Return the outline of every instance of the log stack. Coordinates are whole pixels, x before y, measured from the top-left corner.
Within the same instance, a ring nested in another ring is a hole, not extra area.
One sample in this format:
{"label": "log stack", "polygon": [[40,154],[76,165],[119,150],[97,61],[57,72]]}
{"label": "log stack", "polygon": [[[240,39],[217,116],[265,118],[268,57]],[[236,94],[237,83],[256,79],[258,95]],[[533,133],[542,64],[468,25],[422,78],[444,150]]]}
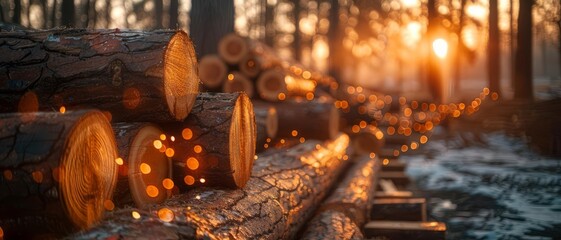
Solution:
{"label": "log stack", "polygon": [[0,161],[0,229],[6,238],[35,237],[60,237],[71,231],[90,228],[96,224],[109,212],[127,205],[145,209],[162,202],[187,185],[196,185],[238,188],[244,186],[249,179],[255,155],[256,130],[252,103],[244,93],[221,94],[205,93],[198,96],[199,78],[197,62],[191,41],[185,32],[171,30],[143,31],[57,29],[53,30],[0,32],[0,53],[4,56],[0,62],[0,154],[5,155]]}

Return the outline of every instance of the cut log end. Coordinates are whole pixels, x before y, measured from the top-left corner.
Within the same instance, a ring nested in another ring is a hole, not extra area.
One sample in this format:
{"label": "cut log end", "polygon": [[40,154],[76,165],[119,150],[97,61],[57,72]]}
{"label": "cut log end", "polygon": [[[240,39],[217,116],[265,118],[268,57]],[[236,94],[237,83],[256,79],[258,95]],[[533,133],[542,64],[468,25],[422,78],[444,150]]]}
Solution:
{"label": "cut log end", "polygon": [[170,40],[165,53],[164,60],[164,86],[168,107],[171,114],[177,120],[181,120],[185,119],[192,108],[193,107],[198,89],[199,82],[196,55],[191,41],[187,34],[183,31],[178,31]]}
{"label": "cut log end", "polygon": [[248,96],[242,93],[237,100],[235,106],[232,118],[232,122],[230,128],[229,143],[230,165],[233,172],[233,179],[237,187],[242,187],[246,184],[250,177],[255,154],[255,146],[256,133],[253,106]]}
{"label": "cut log end", "polygon": [[262,98],[271,101],[278,101],[281,93],[285,94],[286,85],[284,81],[284,77],[282,73],[276,70],[269,70],[261,74],[257,82],[257,90]]}
{"label": "cut log end", "polygon": [[224,83],[223,87],[223,91],[228,93],[239,92],[243,92],[247,94],[249,98],[253,97],[253,93],[254,91],[252,82],[242,74],[238,72],[234,72],[230,74],[229,73],[228,80]]}
{"label": "cut log end", "polygon": [[220,40],[218,48],[219,55],[229,64],[236,64],[240,62],[248,53],[249,49],[245,40],[241,37],[236,34],[232,33],[232,34],[227,35]]}
{"label": "cut log end", "polygon": [[245,57],[244,57],[239,64],[239,68],[241,72],[248,76],[252,78],[258,76],[261,71],[261,66],[258,59],[254,56],[253,55],[249,55]]}
{"label": "cut log end", "polygon": [[168,146],[168,142],[159,138],[164,132],[152,125],[147,125],[138,131],[132,143],[128,156],[128,172],[129,184],[132,197],[136,205],[142,208],[152,204],[156,204],[161,202],[168,198],[171,194],[171,182],[166,183],[166,181],[171,181],[171,161],[161,150]]}
{"label": "cut log end", "polygon": [[88,228],[95,224],[102,218],[104,210],[104,203],[112,198],[113,191],[117,180],[117,165],[115,161],[117,154],[115,139],[110,125],[105,116],[100,112],[94,111],[84,115],[73,128],[65,144],[67,149],[62,159],[60,168],[59,183],[61,190],[62,201],[66,207],[67,213],[72,222],[81,229]]}
{"label": "cut log end", "polygon": [[200,79],[205,87],[210,88],[215,88],[220,86],[226,78],[227,72],[227,66],[218,56],[214,55],[207,55],[200,60],[199,67],[199,73]]}

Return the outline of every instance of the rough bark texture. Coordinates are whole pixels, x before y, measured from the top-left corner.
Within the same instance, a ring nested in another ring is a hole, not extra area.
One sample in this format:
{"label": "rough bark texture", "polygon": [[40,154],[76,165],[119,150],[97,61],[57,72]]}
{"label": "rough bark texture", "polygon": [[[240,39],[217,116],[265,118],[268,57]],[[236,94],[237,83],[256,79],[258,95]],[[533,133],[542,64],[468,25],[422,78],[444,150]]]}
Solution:
{"label": "rough bark texture", "polygon": [[331,239],[329,240],[343,239],[347,240],[352,239],[354,240],[365,239],[358,225],[345,213],[335,210],[327,210],[321,212],[315,216],[313,220],[309,222],[305,234],[299,239],[312,240],[316,239],[318,240]]}
{"label": "rough bark texture", "polygon": [[293,137],[292,133],[293,129],[297,131],[297,137],[300,137],[324,140],[333,138],[337,136],[339,125],[339,115],[333,103],[329,101],[302,101],[298,102],[294,101],[283,101],[285,102],[271,105],[276,108],[278,116],[278,129],[277,136],[278,138],[289,137]]}
{"label": "rough bark texture", "polygon": [[[109,123],[102,113],[95,111],[76,111],[63,114],[57,113],[0,114],[0,223],[6,238],[24,238],[39,234],[50,233],[55,236],[93,223],[74,220],[76,212],[68,203],[68,194],[75,198],[86,197],[97,215],[98,221],[104,211],[97,200],[102,202],[111,198],[116,178],[117,170],[114,160],[117,155],[114,137],[110,129]],[[89,154],[86,158],[73,159],[69,154],[75,146],[84,148]],[[74,184],[88,192],[79,197],[74,190],[68,191],[68,184]],[[77,171],[83,173],[78,180],[68,171]],[[90,215],[84,209],[77,209],[79,213]],[[82,168],[97,168],[98,172],[85,170]],[[95,126],[85,126],[80,122],[86,122]],[[74,179],[76,182],[68,183],[66,179]],[[99,150],[106,154],[94,152]],[[67,166],[76,167],[69,170]],[[100,144],[99,139],[106,142]],[[76,135],[83,137],[78,139]],[[109,166],[103,164],[109,162]]]}
{"label": "rough bark texture", "polygon": [[[159,137],[164,133],[157,127],[149,123],[117,123],[112,125],[115,134],[119,151],[119,156],[122,161],[118,163],[119,167],[119,171],[118,180],[114,195],[114,201],[116,206],[136,206],[140,208],[144,208],[148,205],[162,202],[171,195],[171,191],[167,189],[162,185],[162,181],[166,178],[172,178],[171,160],[165,154],[165,149],[156,149],[153,145],[153,141],[161,141],[163,146],[169,146],[167,139],[163,140]],[[159,195],[153,197],[148,196],[145,189],[149,184],[157,187]],[[143,163],[149,164],[151,171],[149,174],[144,174],[139,171],[140,165]]]}
{"label": "rough bark texture", "polygon": [[[138,221],[131,218],[131,210],[117,211],[101,224],[89,231],[83,232],[72,237],[78,239],[103,239],[111,237],[122,238],[154,237],[170,239],[203,238],[217,239],[221,238],[242,239],[293,239],[298,230],[312,214],[337,177],[345,162],[339,159],[345,154],[349,139],[347,135],[340,135],[337,139],[323,144],[318,141],[311,140],[287,150],[272,151],[261,154],[255,164],[252,177],[244,189],[226,190],[203,188],[196,189],[185,194],[174,197],[162,205],[163,209],[140,212],[142,216]],[[158,211],[160,217],[172,222],[165,223],[158,219]]]}
{"label": "rough bark texture", "polygon": [[[174,172],[174,181],[181,190],[188,186],[217,186],[235,188],[244,186],[247,179],[241,182],[237,181],[236,174],[241,174],[248,177],[251,175],[251,169],[255,153],[255,123],[253,109],[250,101],[244,93],[201,93],[197,98],[192,111],[187,119],[181,123],[168,124],[163,128],[171,135],[176,135],[176,140],[172,146],[175,151],[173,158]],[[240,173],[233,169],[232,164],[241,164],[244,172]],[[236,131],[243,135],[233,136]],[[245,113],[240,112],[236,113],[236,108]],[[240,161],[236,163],[232,161]]]}
{"label": "rough bark texture", "polygon": [[[188,113],[194,101],[198,82],[195,54],[187,34],[181,31],[164,30],[151,32],[110,30],[59,29],[61,30],[0,32],[0,53],[3,57],[0,61],[0,112],[15,112],[22,96],[30,90],[37,95],[40,110],[58,110],[61,105],[71,109],[82,108],[97,108],[110,111],[114,121],[147,121],[182,120]],[[181,66],[181,77],[168,74],[168,66],[178,71]],[[174,56],[178,54],[183,58],[166,60],[167,56]],[[172,79],[169,86],[165,86],[165,79]],[[184,48],[180,47],[185,40],[187,43]],[[176,69],[172,63],[181,64]],[[172,51],[176,49],[182,48],[182,51]],[[179,41],[169,41],[176,38]]]}
{"label": "rough bark texture", "polygon": [[376,180],[376,175],[380,165],[377,159],[364,156],[350,169],[344,179],[336,188],[329,198],[323,204],[319,214],[314,217],[309,223],[303,235],[303,239],[350,239],[362,236],[360,229],[369,217],[367,216],[372,200],[375,196]]}

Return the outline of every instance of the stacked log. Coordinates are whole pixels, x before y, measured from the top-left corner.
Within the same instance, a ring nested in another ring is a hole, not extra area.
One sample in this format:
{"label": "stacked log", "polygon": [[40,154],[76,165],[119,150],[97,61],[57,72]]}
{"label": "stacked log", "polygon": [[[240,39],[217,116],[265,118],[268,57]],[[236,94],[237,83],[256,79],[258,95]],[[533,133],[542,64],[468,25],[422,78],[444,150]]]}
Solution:
{"label": "stacked log", "polygon": [[193,105],[198,89],[197,62],[192,44],[187,34],[183,31],[167,30],[148,32],[140,31],[67,29],[57,30],[0,32],[0,53],[3,57],[0,61],[0,112],[18,112],[18,105],[31,105],[35,110],[50,111],[62,108],[96,108],[110,112],[114,121],[177,121],[185,119]]}
{"label": "stacked log", "polygon": [[3,114],[0,122],[0,171],[0,224],[7,238],[17,238],[28,237],[27,234],[49,233],[62,234],[77,229],[89,228],[97,223],[103,216],[105,209],[112,208],[111,200],[117,179],[117,150],[113,133],[107,118],[100,111],[70,111],[63,114],[58,112],[46,113],[42,112]]}
{"label": "stacked log", "polygon": [[165,238],[169,239],[186,238],[208,238],[213,239],[222,238],[245,239],[291,239],[295,237],[299,228],[311,217],[315,209],[335,181],[346,161],[341,160],[349,141],[347,135],[341,135],[334,140],[322,143],[314,139],[286,150],[271,152],[259,156],[250,180],[243,189],[227,190],[201,188],[171,198],[158,209],[143,210],[127,209],[115,211],[103,222],[92,229],[72,236],[77,239],[138,238]]}
{"label": "stacked log", "polygon": [[362,239],[361,228],[369,218],[368,214],[371,203],[375,195],[376,181],[376,174],[380,166],[378,159],[367,156],[363,156],[353,165],[342,182],[337,186],[332,194],[323,204],[320,209],[318,214],[310,221],[302,237],[304,239]]}
{"label": "stacked log", "polygon": [[170,123],[163,127],[167,133],[181,133],[181,137],[177,137],[172,146],[174,150],[173,161],[174,171],[177,175],[174,180],[181,189],[185,189],[189,186],[217,186],[235,188],[243,187],[249,179],[255,155],[255,121],[253,107],[247,95],[243,93],[201,93],[197,98],[195,104],[189,116],[185,121],[178,123]]}

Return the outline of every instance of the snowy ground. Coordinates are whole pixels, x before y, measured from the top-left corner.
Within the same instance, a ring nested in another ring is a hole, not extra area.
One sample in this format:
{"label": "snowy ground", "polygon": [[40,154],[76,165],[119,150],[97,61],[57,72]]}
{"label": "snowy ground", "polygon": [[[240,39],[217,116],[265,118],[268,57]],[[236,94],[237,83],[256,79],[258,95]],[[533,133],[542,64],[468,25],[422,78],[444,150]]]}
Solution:
{"label": "snowy ground", "polygon": [[456,136],[441,140],[429,141],[419,153],[401,157],[404,161],[409,163],[407,173],[414,179],[415,185],[410,189],[427,198],[429,215],[433,220],[447,222],[449,239],[561,239],[561,159],[554,159],[543,157],[531,152],[523,142],[498,133],[476,136],[465,132],[462,137]]}

